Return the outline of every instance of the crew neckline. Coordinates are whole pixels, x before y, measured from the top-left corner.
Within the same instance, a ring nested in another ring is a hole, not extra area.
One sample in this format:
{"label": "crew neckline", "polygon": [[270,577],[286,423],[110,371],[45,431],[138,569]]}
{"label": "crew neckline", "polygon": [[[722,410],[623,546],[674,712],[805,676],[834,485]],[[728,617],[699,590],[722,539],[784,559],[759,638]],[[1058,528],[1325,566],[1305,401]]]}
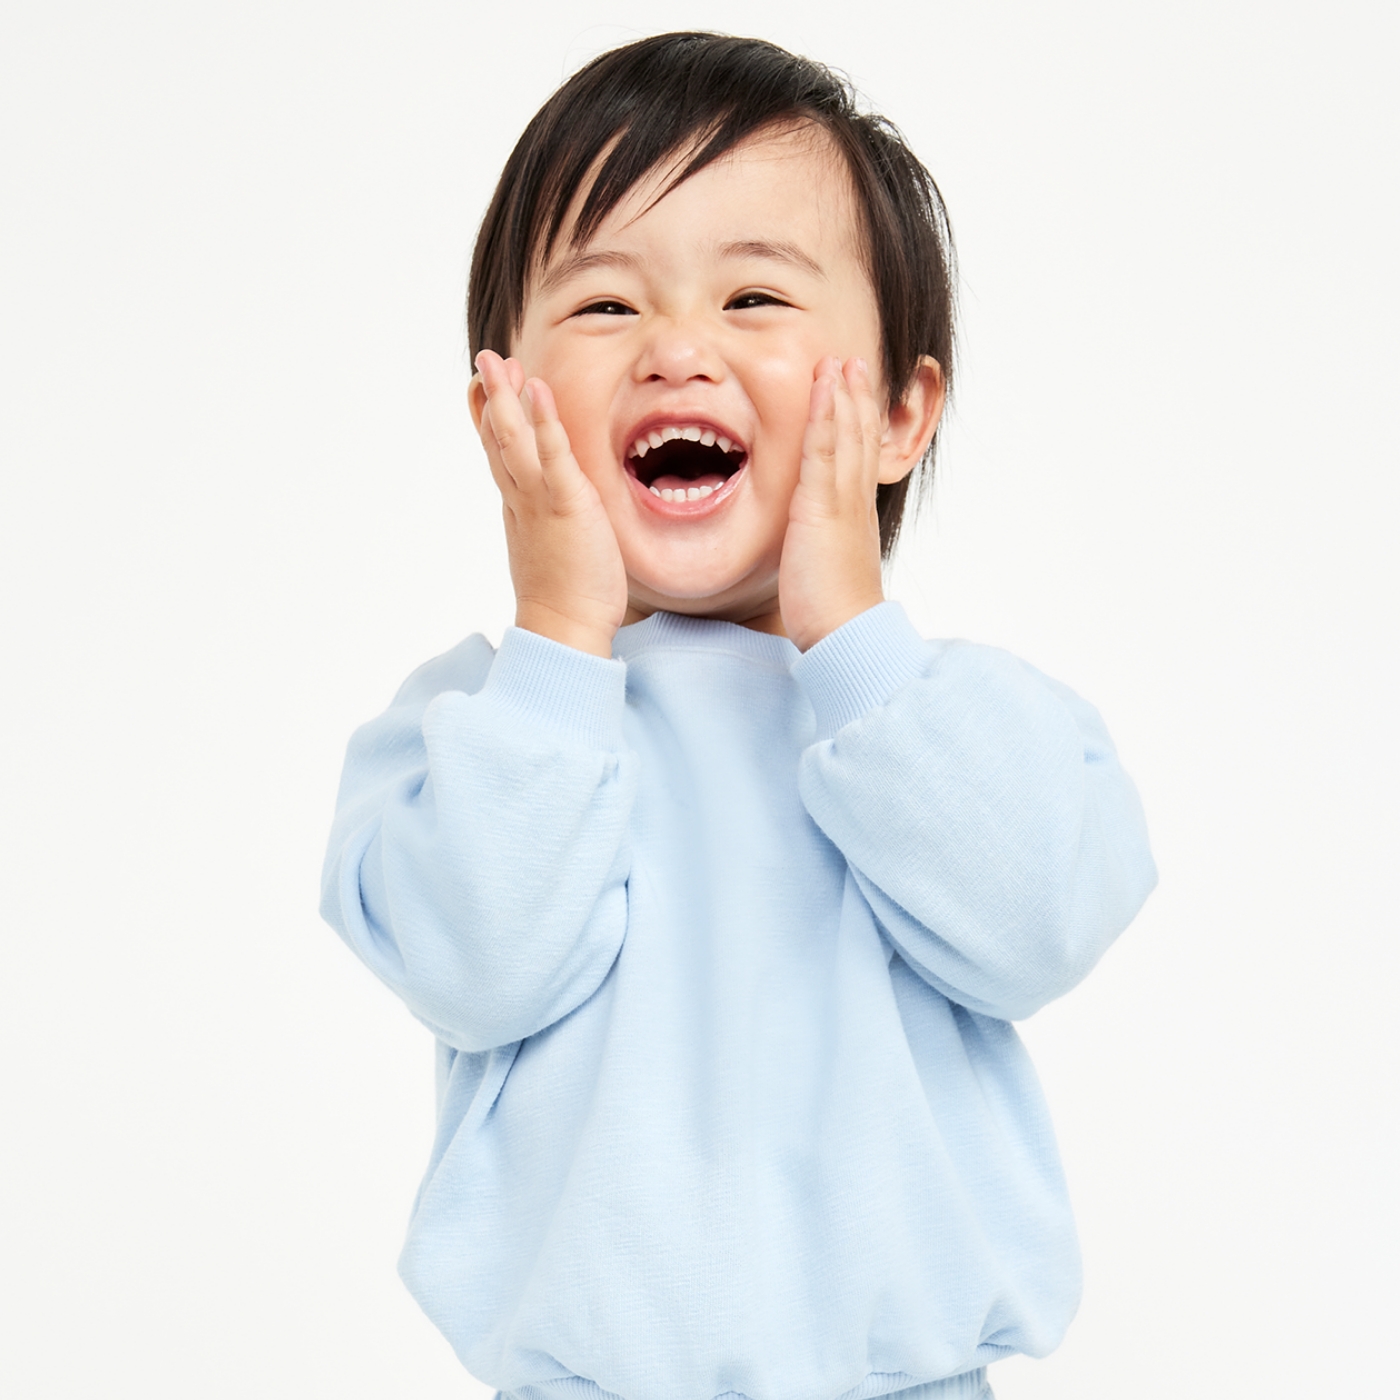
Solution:
{"label": "crew neckline", "polygon": [[729,621],[676,614],[658,610],[641,621],[623,627],[615,634],[613,652],[615,658],[626,661],[644,652],[667,648],[719,650],[790,668],[801,654],[789,638],[755,630]]}

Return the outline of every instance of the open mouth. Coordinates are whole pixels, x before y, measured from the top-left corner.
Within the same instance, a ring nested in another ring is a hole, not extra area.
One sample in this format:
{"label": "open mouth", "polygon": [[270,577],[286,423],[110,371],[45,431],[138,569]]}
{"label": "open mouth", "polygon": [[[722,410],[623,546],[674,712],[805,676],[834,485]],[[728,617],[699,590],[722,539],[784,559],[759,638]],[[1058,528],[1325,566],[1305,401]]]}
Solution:
{"label": "open mouth", "polygon": [[665,425],[639,435],[627,451],[626,468],[641,484],[664,501],[693,501],[708,498],[742,469],[747,457],[745,447],[708,425]]}

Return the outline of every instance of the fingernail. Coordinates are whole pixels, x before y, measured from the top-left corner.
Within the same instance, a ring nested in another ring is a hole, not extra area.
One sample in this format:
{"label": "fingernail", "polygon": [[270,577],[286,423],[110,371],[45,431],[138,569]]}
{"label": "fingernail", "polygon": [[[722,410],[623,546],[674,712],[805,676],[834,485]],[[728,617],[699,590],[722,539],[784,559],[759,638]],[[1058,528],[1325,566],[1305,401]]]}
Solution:
{"label": "fingernail", "polygon": [[523,388],[522,394],[529,407],[533,410],[535,406],[535,395],[529,382],[527,381]]}
{"label": "fingernail", "polygon": [[862,375],[868,373],[868,366],[866,360],[861,357],[857,357],[855,361],[855,366]]}

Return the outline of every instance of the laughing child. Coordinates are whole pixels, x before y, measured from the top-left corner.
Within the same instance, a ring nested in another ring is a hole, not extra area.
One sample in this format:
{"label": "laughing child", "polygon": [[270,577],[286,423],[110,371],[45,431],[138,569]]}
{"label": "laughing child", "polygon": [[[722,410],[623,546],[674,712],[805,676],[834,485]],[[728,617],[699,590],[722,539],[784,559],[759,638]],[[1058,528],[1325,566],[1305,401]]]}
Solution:
{"label": "laughing child", "polygon": [[350,745],[324,879],[325,917],[437,1038],[439,1127],[401,1261],[403,1278],[469,1370],[513,1400],[927,1400],[987,1396],[985,1365],[1015,1351],[1043,1356],[1062,1338],[1080,1292],[1075,1233],[1045,1105],[1012,1022],[1075,986],[1134,915],[1156,879],[1137,798],[1094,709],[1014,657],[979,645],[923,641],[881,587],[913,472],[929,471],[952,359],[951,247],[938,189],[898,134],[824,68],[761,41],[671,33],[606,53],[569,80],[534,118],[510,157],[480,232],[470,276],[471,408],[501,497],[518,611],[498,650],[478,635],[421,668]]}

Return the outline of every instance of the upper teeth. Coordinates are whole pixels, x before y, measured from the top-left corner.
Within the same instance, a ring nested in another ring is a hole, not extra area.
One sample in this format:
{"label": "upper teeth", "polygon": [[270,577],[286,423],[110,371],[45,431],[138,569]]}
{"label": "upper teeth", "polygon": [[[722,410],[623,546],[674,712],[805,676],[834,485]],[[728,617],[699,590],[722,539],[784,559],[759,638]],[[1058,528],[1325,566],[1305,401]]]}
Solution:
{"label": "upper teeth", "polygon": [[653,448],[658,448],[666,442],[679,439],[700,443],[706,446],[718,445],[726,454],[735,449],[732,440],[716,433],[713,428],[694,426],[668,426],[651,430],[633,443],[632,455],[641,459]]}

